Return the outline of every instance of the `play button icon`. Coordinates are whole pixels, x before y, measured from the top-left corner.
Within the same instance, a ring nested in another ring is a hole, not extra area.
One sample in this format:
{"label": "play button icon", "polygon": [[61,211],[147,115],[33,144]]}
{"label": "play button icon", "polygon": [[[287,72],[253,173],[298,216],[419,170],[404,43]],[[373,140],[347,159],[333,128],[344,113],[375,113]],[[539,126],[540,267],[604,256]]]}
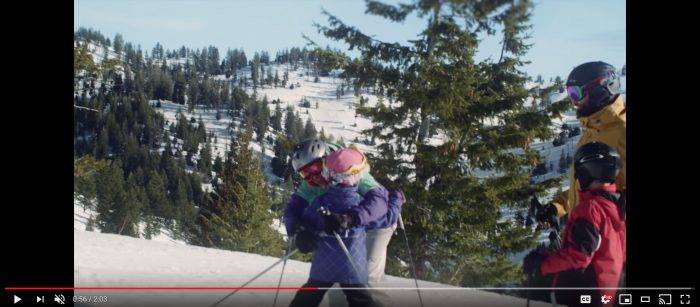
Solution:
{"label": "play button icon", "polygon": [[14,302],[15,304],[19,302],[20,300],[21,302],[21,298],[16,295],[14,295]]}

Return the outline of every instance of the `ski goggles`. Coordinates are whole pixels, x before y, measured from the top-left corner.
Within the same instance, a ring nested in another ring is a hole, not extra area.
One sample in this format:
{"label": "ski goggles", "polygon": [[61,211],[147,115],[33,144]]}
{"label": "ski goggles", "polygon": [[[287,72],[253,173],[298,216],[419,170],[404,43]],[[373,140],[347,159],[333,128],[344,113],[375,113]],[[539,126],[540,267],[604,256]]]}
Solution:
{"label": "ski goggles", "polygon": [[581,86],[575,85],[571,85],[567,86],[566,90],[568,95],[572,101],[578,107],[582,101],[588,96],[590,90],[604,83],[604,80],[608,80],[609,76],[601,76]]}
{"label": "ski goggles", "polygon": [[314,176],[317,175],[321,175],[323,168],[323,164],[320,159],[318,159],[313,162],[299,170],[299,174],[304,180],[309,179]]}
{"label": "ski goggles", "polygon": [[301,169],[298,173],[302,178],[304,180],[309,184],[313,186],[324,186],[328,184],[327,180],[323,177],[322,173],[323,169],[323,165],[320,159],[318,159]]}
{"label": "ski goggles", "polygon": [[353,149],[362,154],[362,159],[361,163],[352,166],[348,169],[342,172],[336,172],[331,170],[327,168],[325,164],[325,159],[323,162],[323,174],[324,178],[328,178],[335,182],[342,182],[353,177],[360,177],[367,171],[369,166],[368,161],[365,155],[358,149],[353,145],[347,147]]}

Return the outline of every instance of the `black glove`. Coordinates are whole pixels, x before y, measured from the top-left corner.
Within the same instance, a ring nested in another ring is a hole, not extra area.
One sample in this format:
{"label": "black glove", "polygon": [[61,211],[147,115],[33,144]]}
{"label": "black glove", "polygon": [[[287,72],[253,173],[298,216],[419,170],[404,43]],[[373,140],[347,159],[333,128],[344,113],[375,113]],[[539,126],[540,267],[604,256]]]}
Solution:
{"label": "black glove", "polygon": [[308,253],[314,250],[316,246],[317,236],[313,233],[307,230],[301,229],[296,235],[294,239],[294,243],[299,251],[303,253]]}
{"label": "black glove", "polygon": [[551,203],[546,205],[541,204],[536,196],[533,196],[531,200],[530,215],[541,225],[545,228],[555,228],[556,230],[560,230],[560,226],[557,208]]}
{"label": "black glove", "polygon": [[325,231],[329,234],[337,233],[341,233],[348,229],[352,227],[353,223],[353,219],[351,215],[347,214],[338,214],[329,212],[327,215],[323,215],[324,217]]}
{"label": "black glove", "polygon": [[523,263],[523,271],[528,275],[532,275],[540,272],[540,267],[542,262],[547,256],[541,252],[537,250],[533,250],[524,258]]}
{"label": "black glove", "polygon": [[551,231],[549,235],[550,244],[549,246],[549,250],[559,250],[561,247],[561,238],[558,231]]}

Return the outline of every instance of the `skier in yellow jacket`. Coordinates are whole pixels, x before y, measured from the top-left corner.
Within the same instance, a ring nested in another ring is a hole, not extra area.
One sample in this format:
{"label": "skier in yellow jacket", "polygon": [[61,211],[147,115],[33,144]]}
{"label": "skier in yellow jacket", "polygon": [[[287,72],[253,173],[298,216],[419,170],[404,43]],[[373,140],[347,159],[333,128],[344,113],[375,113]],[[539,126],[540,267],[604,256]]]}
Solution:
{"label": "skier in yellow jacket", "polygon": [[[577,116],[584,131],[576,147],[595,141],[604,143],[613,148],[619,153],[621,160],[621,168],[615,182],[617,190],[624,195],[626,191],[626,110],[625,103],[620,95],[620,81],[612,65],[600,61],[584,63],[574,68],[568,77],[566,83],[568,96],[577,109]],[[537,221],[548,226],[559,226],[559,217],[569,213],[579,202],[577,192],[580,188],[575,178],[573,166],[569,174],[569,189],[559,194],[548,205],[541,205],[536,197],[532,198],[533,206],[538,207],[536,217]]]}

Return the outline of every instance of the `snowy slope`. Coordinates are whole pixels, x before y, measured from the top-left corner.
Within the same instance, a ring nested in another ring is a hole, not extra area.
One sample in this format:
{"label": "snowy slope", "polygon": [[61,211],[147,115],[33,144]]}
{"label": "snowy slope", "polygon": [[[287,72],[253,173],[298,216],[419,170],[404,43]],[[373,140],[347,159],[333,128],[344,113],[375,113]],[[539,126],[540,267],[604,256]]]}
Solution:
{"label": "snowy slope", "polygon": [[[289,80],[286,88],[265,86],[256,89],[259,100],[267,95],[269,101],[276,99],[281,99],[283,111],[288,105],[294,106],[305,122],[309,116],[319,132],[323,128],[327,136],[332,134],[336,140],[342,137],[348,145],[357,137],[360,140],[364,139],[360,131],[373,127],[372,122],[368,119],[360,116],[356,117],[354,105],[359,102],[359,97],[355,97],[352,90],[345,90],[345,94],[337,100],[336,93],[337,87],[342,84],[343,80],[337,77],[338,72],[328,77],[319,77],[319,83],[314,82],[313,73],[306,77],[307,69],[300,67],[295,71],[290,64],[273,64],[265,66],[265,71],[269,70],[273,72],[277,71],[281,78],[285,71],[289,70]],[[367,106],[374,106],[377,101],[377,96],[364,92],[360,94],[368,101]],[[244,77],[250,78],[250,68],[246,67],[238,72],[239,78]],[[311,108],[303,108],[298,105],[304,97],[311,102]],[[367,151],[373,151],[373,147],[362,144],[357,144],[360,149]],[[250,95],[254,92],[251,86],[245,89]],[[274,112],[275,105],[270,104],[271,113]],[[218,76],[217,80],[226,80],[224,76]],[[296,87],[293,89],[288,88],[292,83]],[[385,104],[389,103],[385,98]],[[319,107],[315,109],[317,102]]]}
{"label": "snowy slope", "polygon": [[[131,286],[136,287],[238,287],[279,259],[260,255],[151,241],[123,236],[74,230],[74,282],[76,287],[102,286],[123,287]],[[191,292],[171,291],[151,292],[137,291],[133,292],[115,291],[76,291],[76,295],[107,295],[109,302],[93,306],[210,306],[231,291],[203,291]],[[421,293],[426,306],[502,306],[525,305],[525,301],[519,298],[470,289],[464,289],[420,280]],[[219,306],[271,306],[275,292],[253,291],[240,291]],[[286,265],[282,287],[299,287],[307,280],[310,264],[291,260]],[[390,297],[394,306],[418,306],[416,289],[384,290]],[[252,287],[276,287],[281,267],[276,267],[248,286]],[[389,276],[380,287],[409,288],[414,287],[413,280]],[[294,295],[294,291],[282,290],[277,306],[287,306]],[[332,290],[321,305],[328,306],[328,296],[335,303],[341,292]],[[548,304],[533,302],[532,306],[548,306]],[[92,306],[84,303],[75,306]],[[447,288],[439,290],[434,288]]]}

